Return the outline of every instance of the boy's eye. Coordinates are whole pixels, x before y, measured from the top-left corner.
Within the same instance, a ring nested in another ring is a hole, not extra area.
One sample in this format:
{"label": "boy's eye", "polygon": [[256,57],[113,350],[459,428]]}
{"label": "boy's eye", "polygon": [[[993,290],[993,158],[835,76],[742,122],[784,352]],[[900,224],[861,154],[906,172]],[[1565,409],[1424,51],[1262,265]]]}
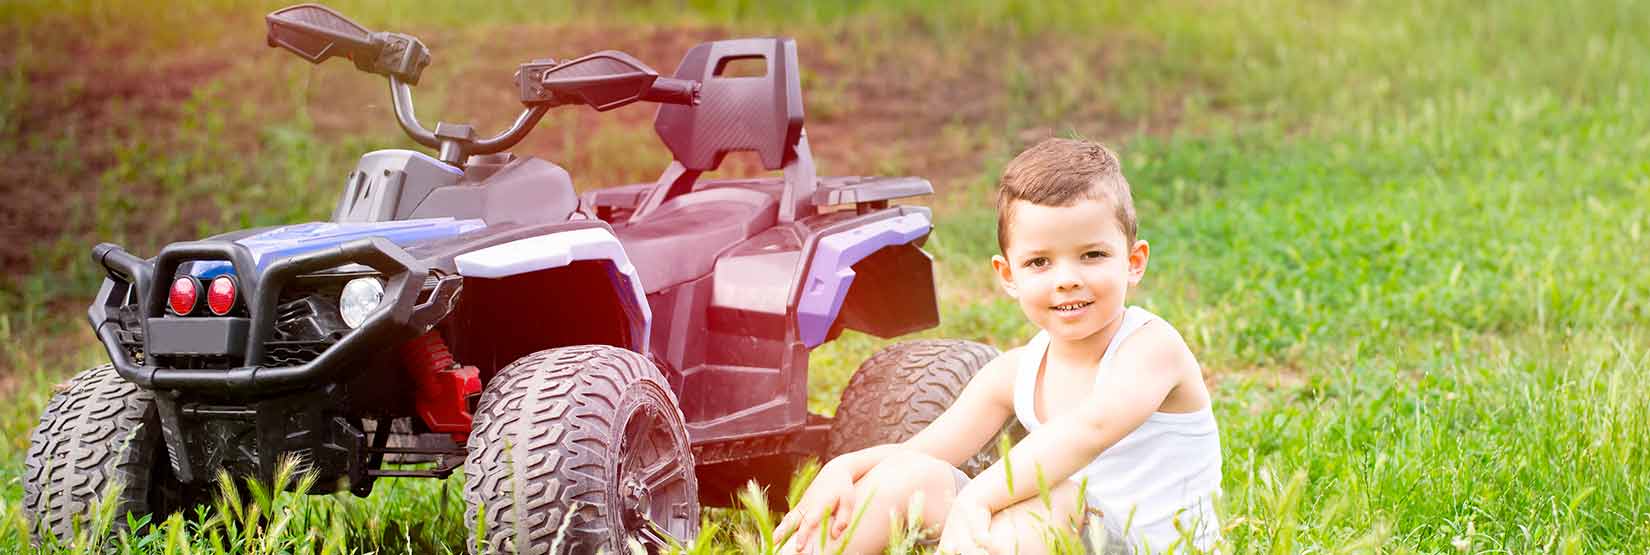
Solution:
{"label": "boy's eye", "polygon": [[1095,250],[1083,253],[1083,258],[1101,258],[1106,257],[1109,255],[1102,251]]}
{"label": "boy's eye", "polygon": [[1024,265],[1028,267],[1039,268],[1048,265],[1048,259],[1044,257],[1036,257],[1025,261]]}

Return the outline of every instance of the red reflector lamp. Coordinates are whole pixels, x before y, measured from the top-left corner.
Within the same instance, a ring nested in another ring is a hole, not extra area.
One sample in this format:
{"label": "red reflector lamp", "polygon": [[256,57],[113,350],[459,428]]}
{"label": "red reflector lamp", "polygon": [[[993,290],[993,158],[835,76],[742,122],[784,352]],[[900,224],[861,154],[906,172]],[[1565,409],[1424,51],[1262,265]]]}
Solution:
{"label": "red reflector lamp", "polygon": [[189,315],[194,309],[198,300],[198,284],[194,278],[189,276],[176,278],[171,287],[169,293],[169,307],[176,315]]}
{"label": "red reflector lamp", "polygon": [[234,278],[222,274],[211,281],[207,294],[207,305],[212,314],[219,316],[223,316],[229,313],[236,303],[236,284]]}

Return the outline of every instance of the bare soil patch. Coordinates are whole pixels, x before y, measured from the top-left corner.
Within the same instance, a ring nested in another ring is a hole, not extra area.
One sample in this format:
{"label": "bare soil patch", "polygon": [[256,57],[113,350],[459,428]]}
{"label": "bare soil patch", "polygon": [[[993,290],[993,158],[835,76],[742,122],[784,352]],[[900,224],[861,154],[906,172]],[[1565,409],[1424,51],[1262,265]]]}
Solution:
{"label": "bare soil patch", "polygon": [[[20,68],[27,87],[14,121],[16,133],[6,151],[8,163],[0,166],[0,192],[8,200],[0,206],[0,267],[29,269],[21,272],[8,272],[5,285],[10,289],[17,279],[37,271],[41,252],[60,238],[84,236],[98,226],[92,218],[104,172],[117,163],[117,146],[138,136],[161,147],[175,139],[177,115],[197,89],[231,67],[227,52],[205,49],[177,52],[163,58],[139,57],[122,50],[100,46],[73,32],[33,38],[40,49],[24,60],[13,56],[5,61],[7,68]],[[120,194],[139,206],[178,201],[163,197],[154,183],[118,183]],[[0,44],[11,44],[19,38],[0,35]]]}
{"label": "bare soil patch", "polygon": [[[897,28],[846,27],[797,32],[808,134],[822,172],[836,174],[898,173],[928,177],[944,192],[957,180],[977,177],[990,156],[1055,134],[1074,132],[1099,137],[1136,129],[1135,122],[1122,120],[1108,102],[1103,77],[1124,50],[1069,38],[1019,38],[1005,32],[982,31],[962,41],[913,23]],[[504,129],[519,110],[511,74],[518,63],[537,58],[570,59],[604,49],[626,50],[664,74],[671,74],[685,52],[698,42],[752,34],[715,26],[624,27],[518,25],[461,32],[419,32],[436,57],[417,95],[442,96],[440,111],[420,114],[428,126],[438,119],[473,122],[485,133]],[[604,113],[569,107],[552,113],[516,150],[549,158],[568,168],[582,188],[617,184],[609,178],[652,179],[669,158],[650,129],[654,108],[640,104]],[[380,86],[351,86],[345,98],[311,99],[308,112],[324,133],[342,133],[369,127],[389,119],[388,97]],[[635,159],[603,157],[601,148],[585,148],[604,134],[618,134],[657,161],[643,169],[618,167]],[[732,156],[726,174],[761,173],[753,161]],[[1075,66],[1094,80],[1065,79]],[[1034,83],[1014,85],[1015,71],[1031,78]],[[324,79],[336,83],[357,78],[328,75]],[[431,94],[442,82],[448,90]]]}
{"label": "bare soil patch", "polygon": [[[103,41],[82,40],[60,30],[0,31],[0,43],[14,43],[17,33],[38,33],[42,41],[33,59],[4,61],[23,65],[28,89],[18,120],[17,147],[0,173],[6,201],[0,212],[0,264],[34,273],[41,248],[64,238],[92,245],[98,225],[89,219],[101,190],[119,191],[123,204],[143,208],[175,203],[184,214],[212,215],[210,200],[178,198],[151,181],[104,183],[121,145],[130,145],[138,133],[151,150],[200,139],[201,130],[179,126],[179,115],[193,99],[194,110],[231,110],[213,141],[233,141],[247,158],[222,162],[243,165],[256,156],[262,126],[299,112],[306,113],[323,139],[368,134],[400,142],[382,80],[335,61],[311,70],[283,52],[267,48],[259,35],[209,37],[163,55],[134,56]],[[1042,137],[1071,131],[1101,137],[1137,128],[1106,102],[1105,77],[1123,49],[1074,38],[1016,36],[983,30],[964,37],[944,35],[918,24],[894,22],[875,27],[849,25],[798,32],[809,136],[823,174],[919,174],[944,192],[980,175],[988,162]],[[630,27],[522,25],[469,30],[405,29],[429,43],[436,59],[418,90],[424,124],[432,127],[437,119],[473,122],[485,134],[503,129],[519,110],[511,75],[517,63],[540,57],[566,59],[603,49],[624,49],[668,75],[689,47],[701,41],[751,34],[713,26]],[[651,130],[652,108],[633,106],[606,113],[570,108],[549,117],[516,151],[542,156],[568,167],[582,189],[655,178],[669,157]],[[156,237],[142,218],[133,218],[132,228],[117,231],[133,237]],[[752,160],[734,158],[725,174],[759,173]],[[296,98],[282,79],[303,79],[308,88]]]}

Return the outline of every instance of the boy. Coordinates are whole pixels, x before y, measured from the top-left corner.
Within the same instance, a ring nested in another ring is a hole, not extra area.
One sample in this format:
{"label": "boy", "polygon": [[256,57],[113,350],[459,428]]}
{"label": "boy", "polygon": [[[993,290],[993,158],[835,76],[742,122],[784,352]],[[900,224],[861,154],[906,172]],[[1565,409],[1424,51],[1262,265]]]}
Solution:
{"label": "boy", "polygon": [[[1105,531],[1084,530],[1083,538],[1106,537],[1105,544],[1086,547],[1105,553],[1211,550],[1220,533],[1212,507],[1221,479],[1218,432],[1198,363],[1173,327],[1142,309],[1124,306],[1126,292],[1142,279],[1148,262],[1149,244],[1137,239],[1132,197],[1115,155],[1098,143],[1050,138],[1021,153],[1004,169],[997,207],[1000,254],[991,259],[1002,288],[1041,331],[1029,344],[1006,352],[979,371],[949,409],[910,440],[845,454],[824,465],[798,504],[775,529],[778,538],[795,531],[782,553],[819,549],[821,533],[826,534],[828,552],[869,553],[884,550],[892,518],[903,519],[907,507],[920,507],[923,525],[939,533],[941,553],[1046,553],[1050,526],[1078,532],[1085,521],[1100,523]],[[1009,417],[1018,418],[1030,433],[1002,460],[971,480],[955,468],[984,446]],[[842,537],[853,514],[868,503],[853,538]],[[1040,499],[1039,480],[1049,485],[1049,502]]]}

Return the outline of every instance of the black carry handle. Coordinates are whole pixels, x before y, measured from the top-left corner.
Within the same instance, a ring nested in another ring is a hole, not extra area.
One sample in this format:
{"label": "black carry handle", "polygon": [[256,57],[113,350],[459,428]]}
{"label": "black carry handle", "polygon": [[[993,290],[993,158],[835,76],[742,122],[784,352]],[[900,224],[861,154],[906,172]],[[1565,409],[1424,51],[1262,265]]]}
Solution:
{"label": "black carry handle", "polygon": [[316,4],[301,4],[277,10],[265,17],[268,27],[267,41],[270,46],[284,48],[313,63],[319,63],[337,55],[352,60],[359,69],[378,74],[397,77],[409,84],[417,84],[421,72],[430,62],[428,51],[418,39],[404,34],[382,32],[374,33],[332,9]]}

